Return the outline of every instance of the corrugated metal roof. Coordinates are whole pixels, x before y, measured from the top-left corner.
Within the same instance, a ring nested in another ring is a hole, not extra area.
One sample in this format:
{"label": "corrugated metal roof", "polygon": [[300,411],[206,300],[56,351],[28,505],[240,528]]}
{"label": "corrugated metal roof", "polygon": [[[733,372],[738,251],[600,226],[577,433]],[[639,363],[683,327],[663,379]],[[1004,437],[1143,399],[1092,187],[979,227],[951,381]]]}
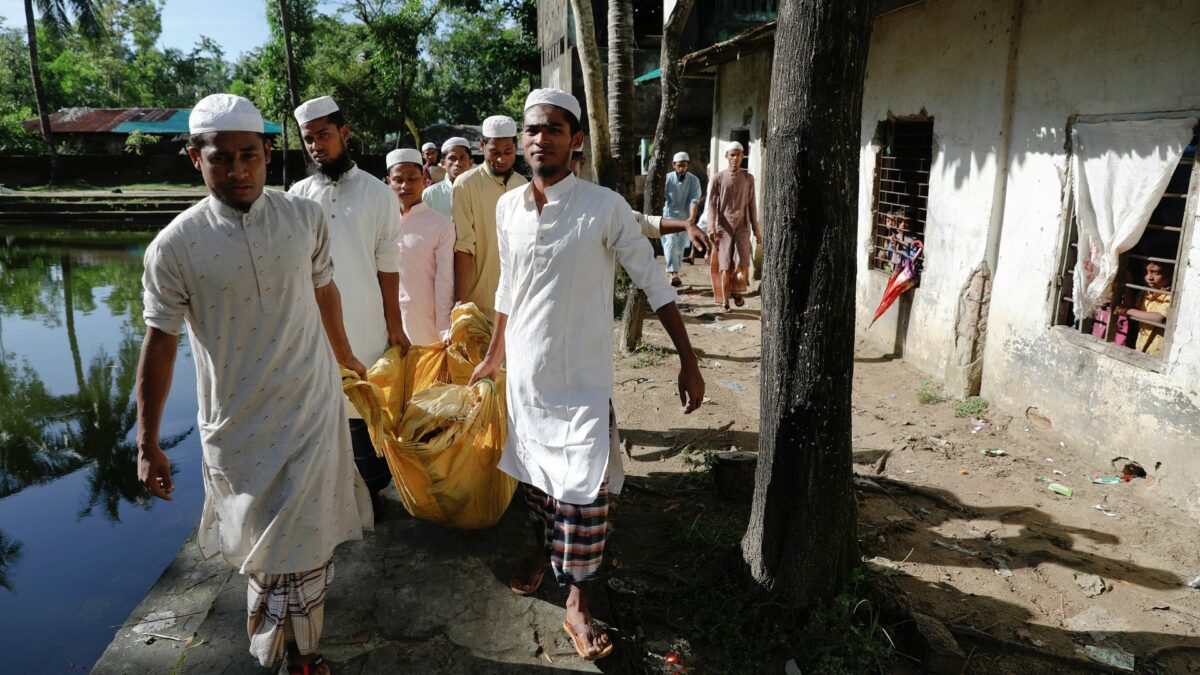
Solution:
{"label": "corrugated metal roof", "polygon": [[[50,126],[55,133],[111,133],[126,134],[138,129],[144,133],[171,135],[188,133],[188,119],[191,109],[167,108],[67,108],[50,114]],[[265,124],[265,134],[281,134],[281,126],[268,120]],[[40,119],[22,121],[23,126],[30,131],[40,131]]]}

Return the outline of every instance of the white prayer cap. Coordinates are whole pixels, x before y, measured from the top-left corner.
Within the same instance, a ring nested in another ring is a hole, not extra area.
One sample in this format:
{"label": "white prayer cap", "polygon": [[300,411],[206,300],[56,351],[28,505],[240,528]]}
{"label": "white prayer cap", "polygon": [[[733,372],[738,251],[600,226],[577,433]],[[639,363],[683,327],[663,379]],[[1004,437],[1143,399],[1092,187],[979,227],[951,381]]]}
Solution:
{"label": "white prayer cap", "polygon": [[419,166],[423,165],[423,158],[421,154],[418,150],[410,148],[404,148],[402,149],[395,149],[389,152],[386,156],[386,167],[389,169],[397,163],[406,162],[412,163]]}
{"label": "white prayer cap", "polygon": [[463,147],[470,151],[470,144],[464,137],[452,137],[443,142],[441,147],[441,151],[443,154],[448,153],[451,148],[456,147]]}
{"label": "white prayer cap", "polygon": [[431,142],[427,142],[422,145],[421,151],[423,152],[432,149],[437,151],[437,146]]}
{"label": "white prayer cap", "polygon": [[221,131],[245,131],[264,134],[264,122],[261,113],[248,99],[234,95],[221,93],[208,96],[200,100],[191,111],[189,117],[189,133],[194,134]]}
{"label": "white prayer cap", "polygon": [[674,156],[672,162],[690,162],[689,155],[685,152],[677,152]]}
{"label": "white prayer cap", "polygon": [[490,116],[482,122],[482,135],[486,138],[511,138],[517,136],[517,124],[512,118],[502,115]]}
{"label": "white prayer cap", "polygon": [[303,102],[299,107],[295,109],[294,113],[298,124],[302,125],[338,111],[339,108],[333,98],[328,96],[323,96]]}
{"label": "white prayer cap", "polygon": [[727,153],[731,151],[736,150],[744,152],[744,149],[740,142],[736,141],[732,141],[726,148],[725,152]]}
{"label": "white prayer cap", "polygon": [[526,99],[524,109],[527,110],[532,107],[543,105],[552,105],[563,109],[573,114],[577,120],[581,120],[581,108],[578,101],[573,95],[561,90],[549,88],[532,90]]}

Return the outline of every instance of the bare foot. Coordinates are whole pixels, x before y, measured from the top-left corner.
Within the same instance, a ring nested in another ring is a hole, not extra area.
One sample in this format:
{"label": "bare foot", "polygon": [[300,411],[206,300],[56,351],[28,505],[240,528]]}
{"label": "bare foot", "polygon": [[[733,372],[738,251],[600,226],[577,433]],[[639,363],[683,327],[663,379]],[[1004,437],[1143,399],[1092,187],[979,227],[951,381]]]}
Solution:
{"label": "bare foot", "polygon": [[509,585],[511,590],[520,595],[531,595],[537,591],[541,584],[545,573],[550,565],[543,550],[538,549],[520,563],[510,580]]}

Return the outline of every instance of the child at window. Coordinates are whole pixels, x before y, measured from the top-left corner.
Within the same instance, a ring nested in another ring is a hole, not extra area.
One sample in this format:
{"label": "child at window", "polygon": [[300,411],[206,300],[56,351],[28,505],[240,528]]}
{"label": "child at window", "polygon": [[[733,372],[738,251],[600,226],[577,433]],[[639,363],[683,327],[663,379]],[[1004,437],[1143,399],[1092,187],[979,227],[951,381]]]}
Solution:
{"label": "child at window", "polygon": [[[1152,356],[1161,356],[1164,341],[1164,329],[1144,322],[1166,324],[1169,311],[1171,298],[1169,293],[1145,291],[1138,291],[1131,309],[1118,309],[1118,313],[1140,322],[1136,346],[1137,350]],[[1168,291],[1173,270],[1170,264],[1148,261],[1145,266],[1144,282],[1146,286],[1157,291]]]}

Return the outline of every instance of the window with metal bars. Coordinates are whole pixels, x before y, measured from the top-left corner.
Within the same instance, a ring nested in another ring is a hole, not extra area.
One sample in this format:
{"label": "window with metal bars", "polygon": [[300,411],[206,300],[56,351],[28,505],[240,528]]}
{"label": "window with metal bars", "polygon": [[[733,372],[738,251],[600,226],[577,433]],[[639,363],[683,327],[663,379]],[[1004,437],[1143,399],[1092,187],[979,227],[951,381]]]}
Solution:
{"label": "window with metal bars", "polygon": [[[930,171],[933,155],[933,118],[891,119],[879,123],[875,140],[879,148],[876,156],[873,191],[872,238],[869,268],[891,273],[896,270],[902,260],[914,256],[918,242],[923,244],[926,226]],[[914,261],[918,271],[923,265],[923,255]]]}
{"label": "window with metal bars", "polygon": [[1075,268],[1078,257],[1078,230],[1073,208],[1070,214],[1068,238],[1056,283],[1057,304],[1053,319],[1053,325],[1067,326],[1097,340],[1162,359],[1168,352],[1169,333],[1175,314],[1177,287],[1187,263],[1185,246],[1190,222],[1194,220],[1197,197],[1197,181],[1193,171],[1200,132],[1198,128],[1175,170],[1139,241],[1133,248],[1121,255],[1109,302],[1105,303],[1090,316],[1077,316],[1074,309],[1073,296]]}

